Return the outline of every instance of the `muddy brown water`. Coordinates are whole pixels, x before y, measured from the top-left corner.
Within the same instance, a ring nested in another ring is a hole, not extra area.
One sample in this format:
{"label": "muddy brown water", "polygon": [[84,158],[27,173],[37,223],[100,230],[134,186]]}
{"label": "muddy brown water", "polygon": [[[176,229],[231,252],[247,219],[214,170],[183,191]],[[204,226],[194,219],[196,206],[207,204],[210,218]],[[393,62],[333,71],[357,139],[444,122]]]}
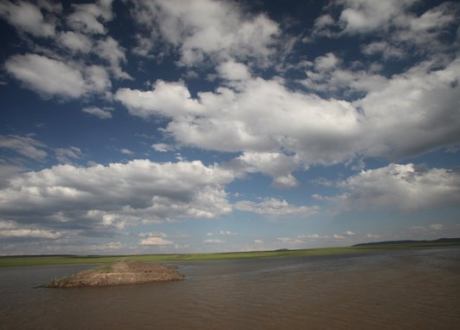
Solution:
{"label": "muddy brown water", "polygon": [[402,251],[372,255],[264,259],[254,260],[214,261],[179,264],[179,270],[187,276],[185,281],[104,288],[50,289],[36,287],[55,277],[68,275],[92,266],[48,266],[5,268],[0,270],[0,329],[460,329],[460,247],[411,251]]}

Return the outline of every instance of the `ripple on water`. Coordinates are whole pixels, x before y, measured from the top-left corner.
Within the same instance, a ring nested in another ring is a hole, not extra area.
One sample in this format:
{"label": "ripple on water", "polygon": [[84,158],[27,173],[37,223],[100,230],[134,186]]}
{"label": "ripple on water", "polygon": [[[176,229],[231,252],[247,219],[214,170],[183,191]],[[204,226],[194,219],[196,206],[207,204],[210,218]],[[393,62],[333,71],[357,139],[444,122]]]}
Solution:
{"label": "ripple on water", "polygon": [[181,265],[179,270],[187,276],[186,281],[121,287],[55,290],[49,289],[33,289],[36,285],[46,283],[52,278],[71,274],[89,266],[55,266],[0,269],[0,329],[125,329],[129,328],[144,329],[341,329],[454,329],[460,322],[460,249],[446,249],[407,251],[378,255],[306,258],[279,258],[256,260],[201,262]]}

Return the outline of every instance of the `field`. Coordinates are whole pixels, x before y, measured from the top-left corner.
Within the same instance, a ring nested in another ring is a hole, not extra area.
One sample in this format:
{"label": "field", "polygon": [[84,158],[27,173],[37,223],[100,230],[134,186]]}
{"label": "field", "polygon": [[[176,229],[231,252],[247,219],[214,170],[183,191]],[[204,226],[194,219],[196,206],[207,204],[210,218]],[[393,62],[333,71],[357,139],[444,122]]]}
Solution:
{"label": "field", "polygon": [[338,247],[307,249],[263,251],[239,252],[217,253],[166,254],[124,255],[102,256],[55,255],[27,256],[8,256],[0,257],[0,267],[28,266],[41,265],[76,264],[105,264],[123,260],[128,261],[161,262],[177,262],[234,259],[248,259],[278,257],[324,256],[353,254],[374,253],[385,251],[408,249],[412,249],[431,248],[453,246],[460,246],[460,239],[441,239],[433,241],[406,241],[392,242],[370,243],[346,247]]}

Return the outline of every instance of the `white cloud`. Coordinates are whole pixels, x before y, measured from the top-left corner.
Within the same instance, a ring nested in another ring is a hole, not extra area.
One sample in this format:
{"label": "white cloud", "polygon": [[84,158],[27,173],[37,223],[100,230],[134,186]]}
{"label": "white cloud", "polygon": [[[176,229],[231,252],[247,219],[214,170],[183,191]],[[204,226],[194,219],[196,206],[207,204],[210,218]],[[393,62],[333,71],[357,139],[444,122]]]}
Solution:
{"label": "white cloud", "polygon": [[77,147],[71,146],[72,147],[64,148],[59,148],[55,149],[55,156],[59,163],[63,164],[70,163],[81,158],[82,154],[81,150]]}
{"label": "white cloud", "polygon": [[[22,172],[24,169],[20,166],[16,164],[13,163],[13,164],[8,161],[4,160],[0,160],[0,188],[3,186],[7,185],[10,178],[15,176]],[[1,136],[0,139],[1,141]]]}
{"label": "white cloud", "polygon": [[109,36],[102,40],[98,41],[95,47],[94,52],[96,55],[105,60],[110,64],[111,71],[116,78],[123,79],[132,79],[132,77],[121,68],[121,63],[126,62],[125,50],[119,44],[116,40]]}
{"label": "white cloud", "polygon": [[273,184],[279,187],[290,188],[296,186],[298,183],[295,177],[290,173],[295,170],[298,165],[298,160],[294,157],[290,157],[280,153],[260,152],[245,152],[240,156],[232,160],[228,165],[236,171],[243,173],[255,173],[260,172],[273,177]]}
{"label": "white cloud", "polygon": [[[337,67],[329,72],[311,71],[307,87],[328,91],[365,92],[364,96],[351,103],[334,99],[323,99],[313,94],[288,89],[281,79],[266,80],[259,78],[253,78],[240,82],[237,87],[218,87],[214,92],[200,92],[193,98],[183,82],[156,81],[153,92],[119,88],[115,97],[128,108],[131,114],[145,118],[153,116],[162,116],[170,118],[164,131],[182,145],[227,152],[244,152],[236,161],[273,177],[274,183],[283,186],[292,186],[297,183],[291,172],[298,166],[308,167],[313,164],[331,164],[343,162],[361,156],[396,158],[417,154],[458,142],[460,119],[457,107],[460,85],[456,83],[460,73],[460,59],[442,65],[436,62],[421,62],[406,72],[387,78],[381,75],[363,71],[354,71]],[[276,159],[276,165],[261,161],[266,158]]]}
{"label": "white cloud", "polygon": [[[36,4],[31,3],[24,1],[19,1],[15,2],[9,1],[2,1],[0,4],[0,17],[2,17],[18,29],[31,34],[37,37],[51,37],[55,35],[55,21],[50,13],[62,11],[61,5],[55,5],[47,1],[40,1]],[[42,11],[46,12],[47,16],[43,15]]]}
{"label": "white cloud", "polygon": [[296,178],[291,174],[286,174],[288,175],[279,176],[274,178],[273,183],[274,186],[281,188],[289,188],[296,187],[298,184],[298,182]]}
{"label": "white cloud", "polygon": [[131,114],[137,116],[145,118],[155,115],[160,115],[170,117],[177,117],[200,112],[202,107],[197,101],[191,98],[191,94],[182,82],[178,82],[170,83],[159,80],[155,83],[153,91],[144,91],[134,90],[127,88],[121,88],[115,93],[115,98],[126,106]]}
{"label": "white cloud", "polygon": [[404,11],[417,1],[415,0],[391,0],[383,1],[361,0],[345,0],[340,2],[346,6],[340,15],[340,23],[344,25],[344,31],[351,34],[358,33],[369,32],[379,28],[384,28],[393,20],[404,13]]}
{"label": "white cloud", "polygon": [[153,143],[151,147],[156,151],[159,152],[166,152],[173,151],[174,149],[174,147],[170,145],[163,143],[155,143],[154,145]]}
{"label": "white cloud", "polygon": [[29,136],[7,135],[0,135],[0,149],[7,149],[12,150],[17,153],[24,157],[36,160],[42,160],[46,158],[47,154],[46,145],[39,141]]}
{"label": "white cloud", "polygon": [[255,78],[245,82],[243,88],[239,91],[220,86],[215,92],[200,92],[197,98],[192,98],[187,88],[181,83],[168,83],[158,80],[153,91],[145,91],[122,89],[117,91],[116,98],[128,107],[131,114],[146,118],[150,116],[160,115],[172,118],[165,131],[170,134],[180,143],[210,150],[237,152],[277,152],[284,151],[294,153],[306,164],[339,162],[355,154],[354,146],[357,142],[360,128],[360,114],[349,102],[333,100],[324,100],[314,95],[290,91],[280,81]]}
{"label": "white cloud", "polygon": [[277,237],[276,239],[281,242],[285,244],[290,244],[295,245],[304,244],[305,242],[301,239],[297,238],[285,237]]}
{"label": "white cloud", "polygon": [[99,0],[95,3],[89,4],[72,4],[73,12],[67,18],[68,25],[75,30],[91,34],[106,34],[106,29],[104,24],[113,18],[112,7],[112,0]]}
{"label": "white cloud", "polygon": [[423,62],[413,67],[403,74],[396,75],[377,88],[372,90],[363,98],[355,102],[355,106],[363,108],[366,120],[363,134],[368,141],[367,156],[385,156],[394,158],[422,153],[443,145],[450,145],[455,143],[459,140],[460,116],[458,109],[460,86],[457,82],[460,76],[460,59],[456,59],[450,63],[440,68],[431,62]]}
{"label": "white cloud", "polygon": [[[157,35],[170,44],[178,49],[180,54],[180,62],[185,65],[194,65],[210,58],[219,62],[233,58],[242,59],[254,59],[262,61],[273,53],[272,45],[280,32],[278,25],[264,14],[251,15],[236,3],[227,1],[213,1],[209,0],[193,1],[171,1],[157,0],[155,1],[140,1],[136,3],[134,18],[139,24],[151,31],[151,37],[158,39]],[[147,48],[152,44],[146,43]]]}
{"label": "white cloud", "polygon": [[[425,11],[421,11],[416,5],[419,0],[391,0],[383,1],[361,0],[340,0],[334,4],[342,9],[336,21],[331,15],[326,14],[318,18],[313,29],[313,34],[319,36],[332,37],[336,38],[345,35],[352,35],[377,33],[385,36],[385,40],[390,40],[408,51],[413,51],[415,46],[420,53],[430,53],[437,52],[443,44],[442,36],[448,28],[458,22],[456,14],[460,7],[457,3],[447,1]],[[386,48],[384,54],[396,57],[400,55],[398,50]],[[369,51],[378,51],[374,49]],[[393,50],[397,52],[392,54]]]}
{"label": "white cloud", "polygon": [[327,53],[326,55],[320,56],[315,59],[314,64],[315,68],[319,71],[329,71],[334,69],[340,64],[340,60],[335,54],[331,53]]}
{"label": "white cloud", "polygon": [[246,65],[230,60],[231,61],[224,62],[218,65],[217,67],[217,71],[222,78],[228,80],[232,81],[235,80],[245,80],[249,79],[251,75]]}
{"label": "white cloud", "polygon": [[102,119],[108,119],[112,118],[112,113],[110,112],[114,109],[110,108],[102,108],[94,106],[89,106],[91,107],[85,107],[81,110],[84,112],[99,118]]}
{"label": "white cloud", "polygon": [[415,211],[423,209],[429,209],[460,204],[460,177],[459,173],[445,169],[436,168],[427,170],[419,169],[412,164],[401,165],[397,164],[390,164],[387,166],[376,169],[362,171],[358,174],[340,182],[339,187],[344,189],[344,193],[331,199],[332,202],[337,203],[343,208],[351,210],[367,209]]}
{"label": "white cloud", "polygon": [[149,246],[162,246],[171,245],[175,243],[165,238],[167,236],[163,234],[163,235],[150,234],[145,238],[141,239],[140,244],[140,245]]}
{"label": "white cloud", "polygon": [[298,81],[303,85],[312,91],[327,92],[331,95],[338,95],[339,99],[348,96],[348,99],[356,99],[356,97],[349,97],[357,92],[367,92],[381,88],[387,82],[387,78],[375,73],[369,68],[366,69],[360,68],[349,69],[344,67],[341,60],[334,56],[332,57],[327,54],[316,59],[314,65],[306,71],[306,79]]}
{"label": "white cloud", "polygon": [[129,156],[134,154],[134,152],[129,149],[125,148],[121,148],[123,149],[120,149],[120,152],[125,155],[128,155]]}
{"label": "white cloud", "polygon": [[203,241],[203,243],[208,244],[221,244],[225,243],[225,241],[220,239],[207,239]]}
{"label": "white cloud", "polygon": [[24,86],[36,92],[45,97],[51,97],[56,96],[64,98],[77,98],[85,96],[89,94],[102,94],[110,97],[111,82],[108,75],[104,67],[96,65],[91,65],[85,66],[84,64],[75,62],[71,60],[67,61],[63,59],[55,59],[41,55],[33,54],[28,54],[22,55],[15,55],[11,57],[6,61],[5,66],[7,72],[23,83]]}
{"label": "white cloud", "polygon": [[146,160],[133,160],[127,163],[113,163],[106,166],[98,165],[87,167],[81,167],[70,165],[59,165],[40,171],[23,173],[11,178],[0,190],[0,216],[27,223],[38,223],[69,228],[78,228],[87,230],[120,229],[126,225],[144,222],[159,222],[173,219],[214,218],[231,211],[231,207],[227,201],[224,186],[234,179],[232,173],[215,166],[205,166],[200,161],[171,163],[156,163]]}
{"label": "white cloud", "polygon": [[316,18],[314,22],[314,31],[317,32],[321,31],[328,27],[335,25],[336,23],[334,19],[331,15],[327,14],[323,14]]}
{"label": "white cloud", "polygon": [[248,212],[264,215],[275,216],[309,216],[317,213],[318,209],[316,206],[298,206],[289,204],[286,200],[282,200],[274,198],[266,198],[259,202],[247,201],[240,201],[235,203],[234,206],[237,210]]}
{"label": "white cloud", "polygon": [[61,237],[62,233],[52,230],[41,229],[29,227],[21,226],[16,223],[12,221],[8,221],[0,220],[0,238],[27,238],[50,239],[56,239]]}
{"label": "white cloud", "polygon": [[116,241],[111,241],[113,242],[101,243],[103,244],[89,245],[88,248],[90,250],[102,251],[107,250],[117,250],[121,249],[124,245],[120,242]]}
{"label": "white cloud", "polygon": [[58,39],[58,43],[59,43],[68,49],[74,52],[80,52],[85,54],[90,52],[92,47],[92,40],[87,36],[77,32],[68,31],[60,33]]}
{"label": "white cloud", "polygon": [[404,57],[408,54],[404,50],[393,45],[387,41],[374,41],[362,47],[362,52],[367,55],[376,55],[381,54],[384,59],[393,59],[391,58],[399,59]]}
{"label": "white cloud", "polygon": [[106,69],[102,66],[96,65],[89,65],[83,69],[85,76],[86,81],[87,93],[100,93],[104,95],[109,100],[113,99],[110,91],[112,84]]}
{"label": "white cloud", "polygon": [[6,70],[27,87],[41,94],[48,96],[58,95],[59,96],[74,98],[82,96],[85,92],[85,82],[80,71],[60,61],[43,56],[34,54],[27,54],[25,55],[15,55],[11,57],[6,61],[5,66]]}
{"label": "white cloud", "polygon": [[355,71],[344,69],[340,67],[329,73],[309,71],[306,80],[302,82],[307,88],[331,93],[352,92],[358,91],[367,93],[361,98],[353,102],[354,109],[362,109],[362,115],[359,119],[359,128],[355,131],[366,137],[359,142],[349,145],[349,155],[353,154],[352,150],[366,156],[386,157],[392,159],[419,154],[433,149],[437,147],[455,144],[460,137],[457,133],[460,126],[460,118],[457,110],[458,96],[460,87],[456,82],[460,74],[460,59],[441,64],[436,61],[426,61],[418,64],[401,74],[396,74],[389,78],[380,75],[359,70]]}

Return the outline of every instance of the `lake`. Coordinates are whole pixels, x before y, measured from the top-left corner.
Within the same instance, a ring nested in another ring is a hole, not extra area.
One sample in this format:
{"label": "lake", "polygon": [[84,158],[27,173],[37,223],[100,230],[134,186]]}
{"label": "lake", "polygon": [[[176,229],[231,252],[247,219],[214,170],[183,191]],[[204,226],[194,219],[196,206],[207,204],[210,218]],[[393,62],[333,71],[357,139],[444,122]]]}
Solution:
{"label": "lake", "polygon": [[103,288],[51,289],[37,287],[53,279],[92,267],[91,265],[17,267],[0,269],[0,329],[458,329],[460,325],[460,247],[386,252],[369,255],[281,258],[223,261],[204,261],[178,264],[180,272],[186,275],[186,281]]}

